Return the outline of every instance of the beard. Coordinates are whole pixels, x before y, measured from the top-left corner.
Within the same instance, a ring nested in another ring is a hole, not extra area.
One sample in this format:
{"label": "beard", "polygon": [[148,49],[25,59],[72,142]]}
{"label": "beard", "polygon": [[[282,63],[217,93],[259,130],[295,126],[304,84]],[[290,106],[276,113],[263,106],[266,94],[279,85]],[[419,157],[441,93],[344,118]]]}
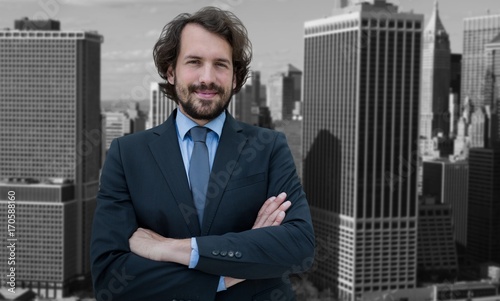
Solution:
{"label": "beard", "polygon": [[[186,114],[194,119],[201,120],[212,120],[219,116],[228,107],[232,93],[224,89],[224,88],[213,83],[209,85],[203,84],[197,85],[193,84],[186,87],[181,86],[174,82],[176,88],[175,88],[178,100],[178,105],[181,106],[183,110]],[[196,91],[202,92],[207,90],[216,91],[219,99],[210,100],[199,98],[194,95]]]}

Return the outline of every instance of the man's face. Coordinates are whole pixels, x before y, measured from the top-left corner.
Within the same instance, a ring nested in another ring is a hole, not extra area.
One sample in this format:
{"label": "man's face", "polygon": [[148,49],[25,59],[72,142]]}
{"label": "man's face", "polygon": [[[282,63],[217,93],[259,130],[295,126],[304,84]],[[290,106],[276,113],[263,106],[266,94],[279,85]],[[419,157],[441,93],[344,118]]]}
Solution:
{"label": "man's face", "polygon": [[198,24],[189,23],[185,26],[181,34],[181,45],[175,68],[169,67],[167,74],[167,78],[170,84],[174,85],[179,99],[179,109],[198,124],[202,125],[220,115],[227,106],[236,83],[233,71],[232,54],[232,49],[228,42],[219,36],[208,31]]}

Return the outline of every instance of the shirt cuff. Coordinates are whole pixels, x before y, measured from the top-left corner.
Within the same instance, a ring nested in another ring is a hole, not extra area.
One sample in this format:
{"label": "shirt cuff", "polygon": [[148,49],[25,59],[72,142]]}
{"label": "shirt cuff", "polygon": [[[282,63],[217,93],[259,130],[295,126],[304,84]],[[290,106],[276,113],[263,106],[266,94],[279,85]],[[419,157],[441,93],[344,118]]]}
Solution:
{"label": "shirt cuff", "polygon": [[199,260],[199,254],[197,242],[195,238],[193,236],[191,239],[191,252],[189,265],[188,267],[192,269],[192,268],[196,267],[197,264]]}
{"label": "shirt cuff", "polygon": [[221,276],[219,282],[218,289],[217,287],[217,292],[224,291],[226,290],[225,281],[225,280],[224,276]]}
{"label": "shirt cuff", "polygon": [[[191,252],[189,265],[188,267],[192,269],[192,268],[196,267],[197,264],[199,260],[199,254],[198,247],[196,239],[193,236],[191,239]],[[223,291],[227,289],[225,285],[225,280],[224,276],[220,276],[219,283],[218,282],[217,292]]]}

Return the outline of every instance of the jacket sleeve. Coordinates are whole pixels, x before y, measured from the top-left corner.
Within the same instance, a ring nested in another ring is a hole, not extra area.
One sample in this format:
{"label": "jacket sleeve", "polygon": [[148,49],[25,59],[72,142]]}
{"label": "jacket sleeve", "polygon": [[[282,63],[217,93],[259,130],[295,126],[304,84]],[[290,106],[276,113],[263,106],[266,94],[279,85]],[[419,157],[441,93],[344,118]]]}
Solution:
{"label": "jacket sleeve", "polygon": [[268,174],[268,196],[276,195],[282,192],[286,192],[288,198],[292,203],[281,226],[268,227],[235,233],[229,233],[217,236],[206,236],[197,238],[200,257],[196,269],[207,273],[245,279],[259,279],[285,277],[289,274],[303,272],[310,268],[313,262],[315,241],[309,207],[303,190],[296,172],[292,156],[283,133],[277,133],[271,152]]}
{"label": "jacket sleeve", "polygon": [[129,238],[138,227],[136,216],[130,196],[120,154],[120,140],[114,140],[109,150],[105,164],[102,171],[96,209],[93,222],[90,254],[91,258],[91,270],[96,300],[168,300],[173,299],[214,300],[219,280],[219,276],[209,274],[172,263],[153,261],[136,255],[129,250]]}

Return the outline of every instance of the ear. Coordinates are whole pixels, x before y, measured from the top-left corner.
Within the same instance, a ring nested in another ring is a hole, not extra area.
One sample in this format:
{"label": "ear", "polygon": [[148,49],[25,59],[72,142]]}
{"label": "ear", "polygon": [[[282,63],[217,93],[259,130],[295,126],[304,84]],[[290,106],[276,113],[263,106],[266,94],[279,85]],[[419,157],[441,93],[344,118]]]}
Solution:
{"label": "ear", "polygon": [[233,90],[234,90],[237,84],[236,75],[233,75]]}
{"label": "ear", "polygon": [[174,85],[175,81],[175,72],[172,66],[169,66],[167,70],[167,78],[168,82],[172,85]]}

